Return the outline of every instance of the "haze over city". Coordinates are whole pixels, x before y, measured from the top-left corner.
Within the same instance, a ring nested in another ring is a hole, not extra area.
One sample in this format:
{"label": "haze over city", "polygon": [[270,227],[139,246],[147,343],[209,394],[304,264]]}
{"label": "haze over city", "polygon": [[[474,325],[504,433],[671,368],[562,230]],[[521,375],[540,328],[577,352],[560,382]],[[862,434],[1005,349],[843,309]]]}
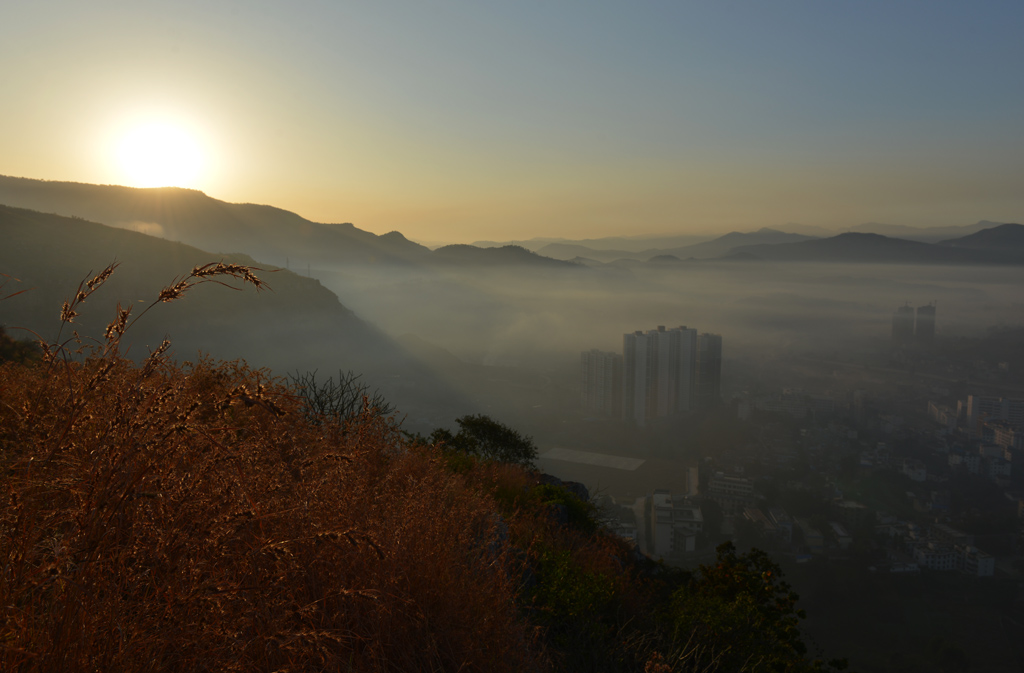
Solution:
{"label": "haze over city", "polygon": [[793,223],[841,230],[867,222],[917,226],[964,225],[983,219],[1000,222],[1023,220],[1024,90],[1020,85],[1024,10],[1018,2],[698,3],[393,3],[267,2],[84,3],[58,1],[6,4],[0,11],[0,55],[6,104],[0,112],[0,175],[92,183],[191,187],[225,201],[273,204],[319,222],[350,222],[375,234],[397,229],[416,241],[435,242],[682,233],[717,234]]}
{"label": "haze over city", "polygon": [[42,2],[0,5],[0,576],[0,670],[35,672],[234,670],[676,673],[749,671],[907,673],[1019,672],[1024,653],[1024,11],[1022,2],[387,2]]}

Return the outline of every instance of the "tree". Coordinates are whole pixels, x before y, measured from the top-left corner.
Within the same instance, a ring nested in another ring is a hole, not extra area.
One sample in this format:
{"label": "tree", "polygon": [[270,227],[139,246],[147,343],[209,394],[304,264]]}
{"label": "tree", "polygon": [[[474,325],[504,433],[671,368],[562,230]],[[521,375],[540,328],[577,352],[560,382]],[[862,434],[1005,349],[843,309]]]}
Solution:
{"label": "tree", "polygon": [[318,382],[315,370],[300,374],[289,375],[292,384],[304,401],[307,415],[312,422],[318,423],[325,419],[347,422],[359,416],[365,406],[376,415],[385,417],[390,415],[395,411],[379,391],[370,392],[370,386],[359,382],[360,376],[351,371],[345,372],[339,370],[337,383],[332,376]]}
{"label": "tree", "polygon": [[[717,561],[712,565],[702,565],[690,583],[676,591],[672,601],[671,614],[676,641],[700,642],[718,661],[721,670],[759,670],[795,672],[828,670],[822,662],[805,660],[807,649],[800,636],[797,623],[806,615],[795,607],[798,597],[783,580],[781,569],[759,548],[740,555],[730,541],[717,547]],[[843,660],[828,662],[831,667],[842,669],[847,665]]]}
{"label": "tree", "polygon": [[532,439],[484,415],[468,415],[455,420],[461,428],[458,434],[453,435],[449,430],[441,428],[435,430],[430,437],[431,444],[441,444],[447,449],[490,460],[526,466],[532,466],[537,456],[537,449]]}
{"label": "tree", "polygon": [[34,342],[14,339],[7,334],[5,328],[0,325],[0,363],[7,361],[23,364],[35,361],[40,358],[40,350]]}

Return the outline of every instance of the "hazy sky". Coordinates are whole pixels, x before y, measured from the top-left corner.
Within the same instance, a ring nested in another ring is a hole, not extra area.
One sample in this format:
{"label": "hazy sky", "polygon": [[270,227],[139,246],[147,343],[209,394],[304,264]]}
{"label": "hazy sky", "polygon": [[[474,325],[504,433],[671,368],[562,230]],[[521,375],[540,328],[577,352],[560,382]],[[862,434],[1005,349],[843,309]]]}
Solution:
{"label": "hazy sky", "polygon": [[[921,226],[1024,219],[1024,2],[919,1],[633,2],[507,0],[503,2],[285,2],[15,1],[0,4],[0,174],[58,180],[139,185],[165,178],[158,168],[176,168],[166,177],[228,201],[273,204],[318,221],[347,221],[379,233],[395,229],[420,240],[440,241],[730,230],[797,222],[838,228],[870,221]],[[125,143],[162,128],[164,141],[128,168]],[[159,152],[184,154],[144,167]]]}

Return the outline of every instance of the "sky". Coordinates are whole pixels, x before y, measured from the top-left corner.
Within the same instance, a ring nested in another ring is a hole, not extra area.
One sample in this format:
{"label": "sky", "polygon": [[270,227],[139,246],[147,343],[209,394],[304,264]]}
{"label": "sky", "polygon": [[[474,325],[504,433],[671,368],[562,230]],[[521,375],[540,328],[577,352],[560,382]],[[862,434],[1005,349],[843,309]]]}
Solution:
{"label": "sky", "polygon": [[306,1],[279,2],[21,0],[0,4],[0,175],[134,186],[165,184],[196,188],[220,200],[271,204],[322,222],[347,222],[376,233],[397,230],[416,240],[436,242],[679,233],[721,233],[794,223],[840,229],[868,222],[932,227],[1024,218],[1024,2],[830,0],[609,2],[598,0],[476,2]]}

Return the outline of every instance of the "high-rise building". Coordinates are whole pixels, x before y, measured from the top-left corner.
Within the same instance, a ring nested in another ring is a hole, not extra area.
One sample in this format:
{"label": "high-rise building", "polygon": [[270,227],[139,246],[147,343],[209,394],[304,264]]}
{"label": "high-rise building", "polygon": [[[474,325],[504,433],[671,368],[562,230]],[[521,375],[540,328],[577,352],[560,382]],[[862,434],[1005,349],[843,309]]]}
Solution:
{"label": "high-rise building", "polygon": [[934,342],[936,327],[936,307],[932,304],[924,306],[918,307],[916,315],[916,325],[914,331],[914,339],[916,344],[920,346],[931,346]]}
{"label": "high-rise building", "polygon": [[700,408],[708,408],[717,406],[721,401],[722,336],[715,334],[701,333],[697,341],[696,368],[696,405]]}
{"label": "high-rise building", "polygon": [[649,382],[648,341],[642,330],[629,334],[625,334],[623,342],[623,391],[622,418],[627,421],[632,421],[642,426],[647,419],[647,403]]}
{"label": "high-rise building", "polygon": [[581,353],[581,404],[584,414],[591,417],[612,418],[619,418],[621,414],[622,392],[622,356],[612,352],[603,352],[595,349]]}
{"label": "high-rise building", "polygon": [[696,386],[696,363],[697,331],[684,326],[670,329],[661,326],[645,333],[640,331],[624,335],[623,360],[623,418],[641,425],[650,419],[674,415],[693,409]]}
{"label": "high-rise building", "polygon": [[914,308],[908,305],[898,307],[893,315],[892,322],[892,344],[899,347],[909,345],[913,342],[914,336],[915,317]]}

